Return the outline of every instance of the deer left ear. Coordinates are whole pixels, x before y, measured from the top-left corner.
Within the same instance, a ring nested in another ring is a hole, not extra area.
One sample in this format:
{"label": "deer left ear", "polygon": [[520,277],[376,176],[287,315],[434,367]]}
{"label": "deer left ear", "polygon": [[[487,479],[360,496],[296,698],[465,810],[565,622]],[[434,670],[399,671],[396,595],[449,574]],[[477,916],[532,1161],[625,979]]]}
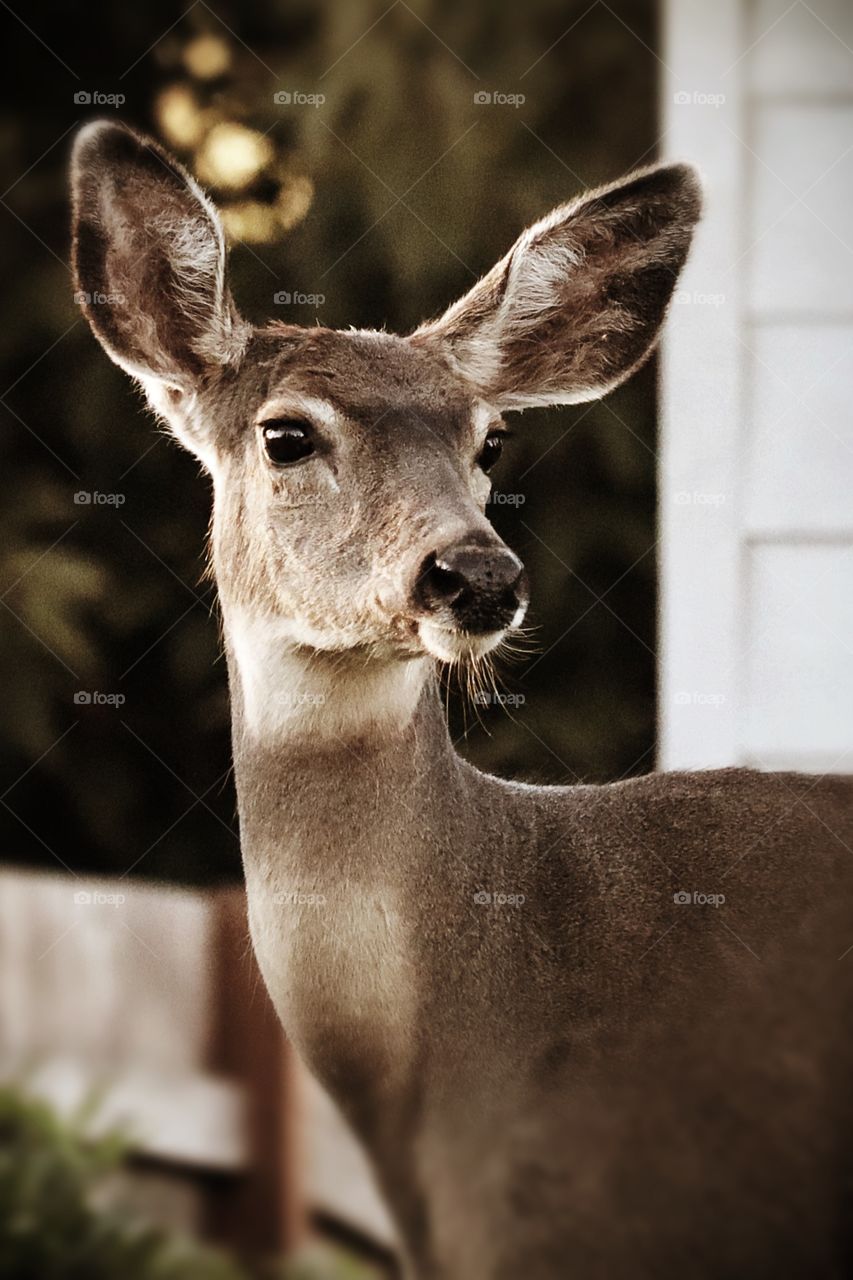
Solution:
{"label": "deer left ear", "polygon": [[440,318],[423,326],[412,337],[413,343],[437,345],[481,396],[502,410],[573,403],[600,397],[629,376],[649,354],[657,337],[700,214],[701,196],[696,172],[686,164],[651,168],[561,207],[525,231],[505,257],[473,289]]}
{"label": "deer left ear", "polygon": [[226,285],[226,248],[217,212],[190,176],[159,146],[122,125],[101,120],[85,127],[76,137],[72,162],[73,224],[73,260],[77,298],[96,336],[114,361],[142,383],[153,406],[165,416],[186,445],[200,456],[209,455],[209,444],[177,409],[184,397],[218,370],[239,360],[251,329],[238,315]]}

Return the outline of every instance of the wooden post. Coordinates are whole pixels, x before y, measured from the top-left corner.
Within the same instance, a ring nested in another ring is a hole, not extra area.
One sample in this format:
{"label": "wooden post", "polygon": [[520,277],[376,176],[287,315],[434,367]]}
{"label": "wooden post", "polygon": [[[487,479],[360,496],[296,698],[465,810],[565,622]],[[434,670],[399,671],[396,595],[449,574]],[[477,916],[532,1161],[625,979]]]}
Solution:
{"label": "wooden post", "polygon": [[246,1091],[250,1164],[243,1177],[218,1179],[210,1197],[210,1235],[245,1255],[264,1256],[291,1253],[306,1237],[307,1215],[302,1192],[297,1146],[297,1071],[293,1053],[284,1036],[254,958],[249,938],[245,892],[242,887],[219,890],[214,896],[213,954],[215,967],[216,1004],[213,1021],[210,1066],[241,1081]]}

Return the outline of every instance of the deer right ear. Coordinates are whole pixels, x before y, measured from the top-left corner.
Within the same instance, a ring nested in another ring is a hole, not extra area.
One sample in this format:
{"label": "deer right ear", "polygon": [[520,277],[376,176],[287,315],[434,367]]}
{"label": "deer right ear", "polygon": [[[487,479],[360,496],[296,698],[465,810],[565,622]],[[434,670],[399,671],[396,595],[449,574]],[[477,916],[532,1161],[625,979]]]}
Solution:
{"label": "deer right ear", "polygon": [[436,346],[484,398],[500,410],[575,403],[601,396],[627,378],[649,354],[661,327],[700,212],[700,188],[694,171],[687,165],[668,165],[641,171],[561,207],[525,231],[506,256],[475,287],[440,318],[421,327],[411,338],[415,343]]}
{"label": "deer right ear", "polygon": [[239,360],[251,329],[239,316],[225,285],[226,250],[218,214],[190,176],[157,145],[119,124],[101,121],[86,126],[76,137],[72,161],[73,221],[73,263],[78,300],[97,338],[114,361],[143,384],[155,408],[164,413],[187,446],[203,456],[206,444],[167,409],[221,368]]}

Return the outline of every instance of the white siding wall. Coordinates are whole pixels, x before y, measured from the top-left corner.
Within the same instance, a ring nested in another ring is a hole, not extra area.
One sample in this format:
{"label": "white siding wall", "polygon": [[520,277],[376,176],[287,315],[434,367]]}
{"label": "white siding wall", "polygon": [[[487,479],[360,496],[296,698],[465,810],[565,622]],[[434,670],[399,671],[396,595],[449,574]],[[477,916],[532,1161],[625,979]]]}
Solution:
{"label": "white siding wall", "polygon": [[708,208],[668,329],[663,358],[660,500],[662,598],[660,695],[661,767],[674,768],[739,763],[816,770],[853,771],[853,40],[853,5],[847,0],[717,0],[667,0],[662,152],[697,162],[706,179]]}

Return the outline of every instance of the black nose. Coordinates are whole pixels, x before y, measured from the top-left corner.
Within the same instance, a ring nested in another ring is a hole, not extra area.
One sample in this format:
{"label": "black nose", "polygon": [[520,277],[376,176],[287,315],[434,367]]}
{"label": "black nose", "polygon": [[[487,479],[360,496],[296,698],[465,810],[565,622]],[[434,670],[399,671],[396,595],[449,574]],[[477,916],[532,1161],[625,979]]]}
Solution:
{"label": "black nose", "polygon": [[433,614],[443,614],[458,628],[472,634],[480,634],[502,629],[510,625],[520,609],[527,604],[526,574],[519,559],[507,547],[469,542],[450,546],[441,552],[430,555],[423,564],[416,583],[415,595],[418,606]]}

